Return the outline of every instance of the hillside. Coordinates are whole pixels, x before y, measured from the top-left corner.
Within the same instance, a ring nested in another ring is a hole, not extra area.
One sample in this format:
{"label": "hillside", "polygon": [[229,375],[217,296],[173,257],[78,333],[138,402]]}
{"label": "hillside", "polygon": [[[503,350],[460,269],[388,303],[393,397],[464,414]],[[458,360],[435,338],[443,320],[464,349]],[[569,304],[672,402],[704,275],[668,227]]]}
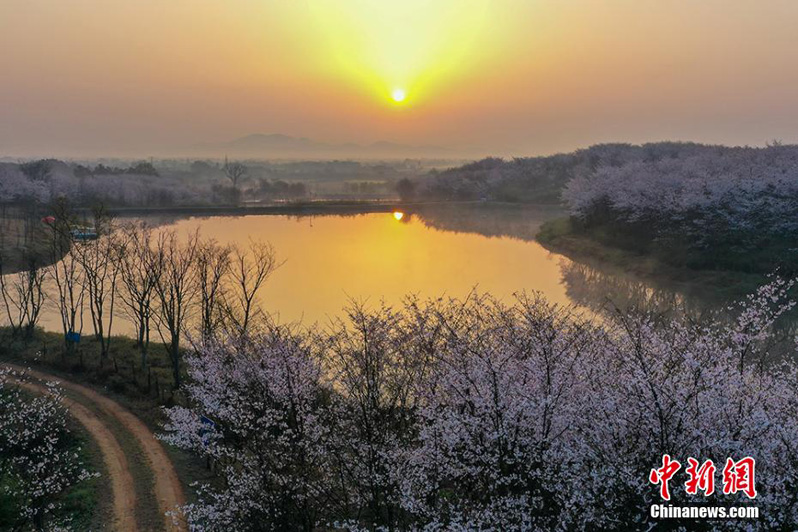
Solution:
{"label": "hillside", "polygon": [[559,204],[562,200],[561,195],[567,183],[574,178],[592,175],[601,167],[622,167],[635,162],[686,158],[700,152],[721,149],[716,146],[674,142],[660,142],[640,145],[624,144],[601,144],[569,153],[535,157],[524,157],[505,160],[498,158],[489,158],[439,172],[433,171],[417,183],[417,194],[425,199],[446,200],[484,200],[526,203]]}

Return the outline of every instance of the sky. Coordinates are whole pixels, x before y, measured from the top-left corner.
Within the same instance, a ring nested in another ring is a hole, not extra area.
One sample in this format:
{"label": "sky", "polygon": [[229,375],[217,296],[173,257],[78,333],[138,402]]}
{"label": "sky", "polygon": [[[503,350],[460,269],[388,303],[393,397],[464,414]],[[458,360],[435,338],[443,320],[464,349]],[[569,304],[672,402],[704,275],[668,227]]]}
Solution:
{"label": "sky", "polygon": [[[474,155],[524,156],[567,151],[601,142],[644,142],[662,140],[688,140],[711,143],[763,145],[769,141],[798,142],[798,30],[798,2],[789,0],[335,0],[0,0],[0,156],[177,156],[183,148],[198,143],[227,141],[252,133],[278,133],[334,143],[386,141],[443,146]],[[404,92],[404,101],[394,101],[396,91]]]}

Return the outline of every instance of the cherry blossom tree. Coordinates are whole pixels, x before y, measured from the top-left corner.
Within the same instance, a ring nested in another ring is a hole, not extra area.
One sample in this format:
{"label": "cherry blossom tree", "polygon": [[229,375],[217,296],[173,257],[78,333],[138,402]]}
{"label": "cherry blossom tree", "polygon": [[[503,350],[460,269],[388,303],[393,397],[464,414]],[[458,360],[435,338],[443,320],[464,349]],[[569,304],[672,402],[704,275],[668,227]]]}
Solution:
{"label": "cherry blossom tree", "polygon": [[671,239],[683,247],[738,252],[759,248],[770,240],[798,235],[798,223],[791,214],[798,208],[798,151],[794,147],[774,145],[766,148],[742,148],[708,147],[682,153],[677,157],[650,157],[629,160],[620,165],[600,164],[594,171],[581,173],[567,183],[563,195],[574,218],[588,226],[617,223],[620,233],[633,231],[649,241],[656,239],[660,248]]}
{"label": "cherry blossom tree", "polygon": [[60,389],[51,382],[46,385],[47,390],[45,394],[33,396],[24,393],[16,382],[25,380],[25,376],[6,369],[0,369],[0,499],[5,499],[11,504],[4,507],[13,509],[14,515],[3,516],[13,530],[21,530],[31,526],[36,530],[52,529],[67,524],[52,518],[60,506],[60,499],[69,488],[93,475],[87,471],[76,453],[77,448],[67,426],[67,419]]}
{"label": "cherry blossom tree", "polygon": [[568,465],[560,451],[567,440],[575,413],[573,407],[584,390],[577,367],[595,353],[595,331],[569,309],[547,304],[539,295],[522,298],[514,308],[487,297],[473,297],[461,304],[452,301],[436,311],[445,331],[435,354],[434,370],[427,373],[418,390],[421,420],[417,446],[403,449],[409,468],[398,471],[403,484],[403,506],[431,529],[488,529],[500,524],[509,530],[555,529],[566,510],[559,492],[559,478]]}
{"label": "cherry blossom tree", "polygon": [[325,403],[330,392],[321,386],[322,368],[313,346],[284,328],[273,328],[261,335],[251,335],[238,342],[217,343],[210,340],[203,343],[197,353],[185,357],[190,381],[185,387],[192,408],[175,407],[167,411],[169,419],[163,439],[179,447],[191,450],[210,459],[219,472],[223,488],[201,487],[199,501],[182,509],[193,530],[314,530],[322,517],[328,517],[336,481],[331,473],[328,446],[331,425],[325,420]]}
{"label": "cherry blossom tree", "polygon": [[316,341],[326,347],[323,354],[330,387],[337,392],[333,400],[335,426],[334,459],[338,477],[343,479],[346,498],[346,514],[357,517],[355,524],[360,521],[391,527],[401,525],[404,521],[399,502],[399,483],[395,474],[402,459],[399,449],[412,444],[415,424],[415,396],[412,391],[424,367],[423,362],[416,363],[417,348],[411,344],[411,329],[405,314],[382,304],[374,310],[359,304],[353,304],[347,311],[347,320],[338,320],[325,337]]}
{"label": "cherry blossom tree", "polygon": [[761,520],[673,521],[672,526],[686,529],[767,530],[798,527],[798,431],[795,346],[784,342],[776,321],[794,307],[788,296],[794,282],[776,278],[727,311],[727,316],[694,321],[686,315],[620,310],[596,320],[569,307],[553,306],[537,294],[521,295],[513,305],[475,294],[463,300],[408,301],[401,308],[352,306],[348,318],[323,331],[272,329],[221,344],[205,343],[187,359],[189,405],[170,409],[165,440],[211,458],[220,473],[221,484],[206,488],[200,501],[184,510],[196,530],[266,530],[331,526],[352,530],[396,529],[417,530],[650,530],[660,523],[650,517],[649,506],[663,502],[649,475],[668,454],[681,462],[713,460],[719,473],[728,459],[756,458],[757,498],[752,502],[745,493],[713,493],[714,500],[686,492],[683,477],[672,478],[669,504],[758,505]]}

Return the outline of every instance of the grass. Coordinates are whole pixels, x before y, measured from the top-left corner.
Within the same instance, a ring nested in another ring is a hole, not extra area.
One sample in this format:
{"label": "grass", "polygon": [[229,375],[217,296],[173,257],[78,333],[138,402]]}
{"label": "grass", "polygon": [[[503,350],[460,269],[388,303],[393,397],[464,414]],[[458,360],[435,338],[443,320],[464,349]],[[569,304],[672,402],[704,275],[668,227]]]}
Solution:
{"label": "grass", "polygon": [[[122,336],[112,337],[108,359],[101,360],[99,342],[88,334],[82,338],[75,352],[67,356],[64,352],[63,335],[37,329],[30,339],[14,338],[8,328],[0,328],[0,359],[36,368],[46,372],[87,386],[111,398],[135,414],[155,433],[159,432],[165,419],[161,408],[181,401],[180,395],[173,393],[171,364],[163,344],[156,342],[150,344],[147,368],[141,369],[140,352],[133,339]],[[153,479],[142,450],[134,439],[126,437],[126,433],[117,420],[92,408],[114,434],[127,455],[136,486],[136,494],[140,502],[137,520],[158,529],[162,520],[152,488]],[[193,455],[169,446],[164,446],[173,462],[189,502],[196,499],[195,489],[191,487],[194,482],[211,482],[213,477],[204,462]],[[86,498],[101,492],[88,489],[75,494],[76,501],[89,507]],[[89,407],[85,400],[75,394],[69,397]],[[91,512],[100,516],[104,510],[101,505]],[[97,529],[97,526],[89,526],[85,529]]]}
{"label": "grass", "polygon": [[78,530],[102,530],[107,528],[103,525],[111,521],[112,511],[111,501],[103,495],[111,492],[111,485],[99,447],[80,424],[70,418],[69,428],[78,441],[80,448],[78,453],[81,461],[89,471],[100,473],[98,476],[88,479],[76,485],[67,492],[63,500],[63,514],[70,518],[73,529]]}
{"label": "grass", "polygon": [[595,228],[588,232],[577,230],[570,218],[564,217],[545,222],[538,231],[537,240],[547,249],[564,255],[577,262],[585,262],[592,267],[605,273],[619,275],[631,275],[666,289],[676,289],[688,295],[715,300],[728,300],[735,299],[750,293],[768,280],[765,274],[706,268],[698,269],[685,266],[676,266],[665,261],[655,253],[613,246],[605,243],[612,240],[610,235],[602,233],[603,228]]}
{"label": "grass", "polygon": [[146,369],[141,367],[140,352],[133,339],[122,336],[111,337],[109,356],[105,359],[100,358],[100,343],[90,334],[84,335],[73,353],[65,355],[63,334],[37,329],[31,338],[14,337],[7,328],[0,330],[0,357],[6,360],[43,367],[51,373],[63,375],[73,380],[99,389],[105,394],[114,397],[134,411],[148,423],[152,422],[160,406],[173,401],[171,365],[163,345],[151,342]]}
{"label": "grass", "polygon": [[21,271],[28,267],[28,261],[33,260],[40,265],[48,265],[51,261],[51,250],[52,234],[50,229],[37,219],[22,218],[14,216],[8,217],[0,217],[0,259],[5,274]]}

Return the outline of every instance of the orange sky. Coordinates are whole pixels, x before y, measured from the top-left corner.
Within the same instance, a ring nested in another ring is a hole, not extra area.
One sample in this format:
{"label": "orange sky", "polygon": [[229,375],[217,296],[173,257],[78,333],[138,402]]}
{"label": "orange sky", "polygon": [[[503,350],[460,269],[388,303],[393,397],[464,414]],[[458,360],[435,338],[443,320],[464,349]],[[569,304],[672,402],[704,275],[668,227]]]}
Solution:
{"label": "orange sky", "polygon": [[[798,143],[798,30],[798,2],[791,0],[417,0],[226,0],[220,3],[195,0],[1,0],[0,11],[0,155],[164,155],[198,142],[224,141],[252,133],[280,133],[330,142],[372,142],[381,140],[469,149],[475,154],[527,155],[574,149],[598,142],[676,139],[735,144],[763,144],[772,138]],[[407,99],[399,105],[389,97],[397,87],[406,91]]]}

